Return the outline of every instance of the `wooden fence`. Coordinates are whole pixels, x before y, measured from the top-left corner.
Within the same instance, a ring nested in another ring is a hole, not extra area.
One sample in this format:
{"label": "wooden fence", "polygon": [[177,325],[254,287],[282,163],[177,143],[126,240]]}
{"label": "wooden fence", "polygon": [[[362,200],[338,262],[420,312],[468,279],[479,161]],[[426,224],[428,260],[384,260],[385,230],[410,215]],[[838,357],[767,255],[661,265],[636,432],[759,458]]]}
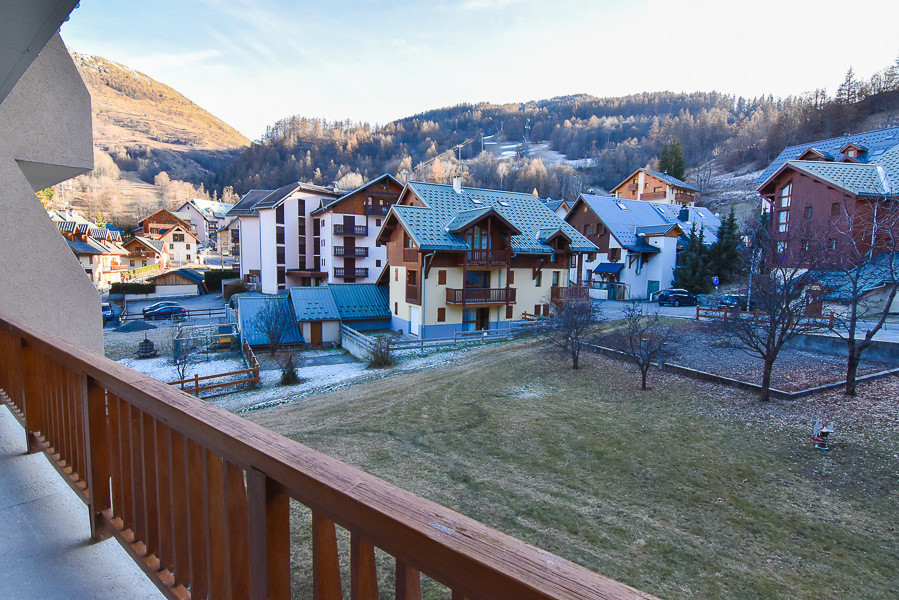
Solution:
{"label": "wooden fence", "polygon": [[[392,341],[391,346],[392,350],[418,349],[423,350],[427,348],[456,347],[461,343],[476,342],[485,342],[503,339],[508,339],[515,336],[528,333],[539,327],[541,323],[532,321],[511,323],[509,328],[499,329],[468,331],[454,331],[453,337],[435,338],[403,339]],[[366,354],[373,349],[374,339],[341,323],[341,345],[356,357],[365,360]]]}
{"label": "wooden fence", "polygon": [[[227,309],[223,307],[220,308],[215,308],[195,309],[187,310],[184,314],[184,318],[197,317],[227,317]],[[139,312],[122,314],[119,318],[121,322],[140,320],[144,318],[142,312]],[[161,320],[169,320],[167,319],[158,319]]]}
{"label": "wooden fence", "polygon": [[[744,311],[737,309],[704,307],[697,304],[695,320],[699,321],[703,317],[720,320],[725,322],[731,319],[751,319],[755,323],[766,323],[769,319],[768,314],[760,311]],[[805,328],[814,327],[831,330],[833,329],[836,321],[835,315],[832,311],[828,316],[807,316],[799,319],[799,324]]]}
{"label": "wooden fence", "polygon": [[645,594],[498,532],[478,522],[401,489],[92,352],[0,313],[0,386],[2,398],[25,428],[29,452],[43,451],[89,509],[93,539],[114,536],[168,598],[290,598],[291,550],[289,500],[297,500],[312,511],[312,571],[317,600],[341,600],[342,588],[335,524],[347,529],[351,534],[349,563],[351,598],[362,600],[378,599],[375,547],[395,558],[396,599],[419,600],[421,572],[450,588],[454,599],[613,599],[650,598]]}

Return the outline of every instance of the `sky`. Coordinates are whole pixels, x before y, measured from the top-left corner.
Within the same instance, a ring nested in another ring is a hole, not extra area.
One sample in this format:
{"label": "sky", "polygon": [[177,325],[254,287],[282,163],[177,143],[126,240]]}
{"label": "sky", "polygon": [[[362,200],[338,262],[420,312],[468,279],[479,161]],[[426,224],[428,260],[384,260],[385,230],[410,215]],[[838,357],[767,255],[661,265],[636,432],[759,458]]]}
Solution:
{"label": "sky", "polygon": [[259,139],[267,125],[294,114],[377,124],[460,103],[530,101],[577,93],[606,97],[650,91],[716,91],[747,97],[796,95],[823,87],[832,95],[850,67],[864,79],[899,59],[899,38],[888,33],[899,19],[897,0],[844,1],[756,0],[733,2],[726,0],[420,0],[320,0],[316,2],[280,0],[156,0],[149,2],[114,0],[83,0],[60,31],[71,50],[98,55],[140,71],[173,88],[252,139]]}

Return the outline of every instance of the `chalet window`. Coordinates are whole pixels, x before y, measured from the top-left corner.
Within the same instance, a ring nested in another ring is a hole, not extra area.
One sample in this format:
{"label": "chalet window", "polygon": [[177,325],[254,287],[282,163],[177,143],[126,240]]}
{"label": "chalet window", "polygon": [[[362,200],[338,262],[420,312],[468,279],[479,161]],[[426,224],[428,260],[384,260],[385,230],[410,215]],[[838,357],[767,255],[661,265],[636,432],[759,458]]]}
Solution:
{"label": "chalet window", "polygon": [[191,256],[192,255],[188,254],[186,256],[186,261],[190,261],[191,260]]}
{"label": "chalet window", "polygon": [[284,268],[280,266],[277,270],[277,283],[280,285],[285,284],[286,280],[286,273]]}
{"label": "chalet window", "polygon": [[542,271],[536,273],[535,283],[536,287],[541,287],[542,285]]}
{"label": "chalet window", "polygon": [[134,267],[135,265],[135,261],[131,260],[133,261],[129,261],[131,267]]}
{"label": "chalet window", "polygon": [[277,264],[284,264],[285,262],[285,252],[284,248],[279,247],[276,251],[276,260]]}
{"label": "chalet window", "polygon": [[603,224],[601,223],[597,223],[595,227],[596,235],[599,236],[603,235],[605,232],[605,228]]}
{"label": "chalet window", "polygon": [[856,149],[854,148],[848,148],[845,156],[853,158],[857,157],[858,153]]}
{"label": "chalet window", "polygon": [[838,203],[832,203],[831,208],[831,216],[838,216],[840,212],[840,204]]}
{"label": "chalet window", "polygon": [[611,262],[618,262],[621,258],[621,248],[610,248],[608,252],[608,260]]}
{"label": "chalet window", "polygon": [[512,271],[510,270],[508,274],[508,282],[510,285],[514,284],[514,271]]}
{"label": "chalet window", "polygon": [[395,281],[398,281],[398,268],[395,268]]}
{"label": "chalet window", "polygon": [[382,265],[382,261],[380,260],[376,260],[376,267],[381,267]]}
{"label": "chalet window", "polygon": [[278,226],[276,229],[276,244],[285,244],[285,232],[284,227]]}
{"label": "chalet window", "polygon": [[184,242],[184,234],[180,233],[174,233],[172,236],[172,240],[175,242]]}
{"label": "chalet window", "polygon": [[417,286],[417,271],[409,270],[406,274],[406,285]]}
{"label": "chalet window", "polygon": [[558,271],[553,271],[552,274],[552,286],[557,287],[559,284],[560,276],[560,272]]}
{"label": "chalet window", "polygon": [[380,227],[381,225],[381,219],[379,218],[377,219],[375,219],[375,223],[376,227]]}
{"label": "chalet window", "polygon": [[190,244],[188,244],[190,243],[186,244],[186,249],[189,250],[190,248]]}
{"label": "chalet window", "polygon": [[509,306],[506,306],[506,313],[505,318],[508,319],[512,319],[513,317],[513,308],[511,305],[507,305]]}
{"label": "chalet window", "polygon": [[780,196],[780,208],[787,208],[790,206],[791,198],[791,193],[792,183],[788,183],[781,189]]}
{"label": "chalet window", "polygon": [[470,249],[490,249],[490,240],[488,239],[486,229],[481,226],[475,226],[468,230],[467,237],[468,244]]}
{"label": "chalet window", "polygon": [[438,308],[437,315],[437,322],[445,322],[446,316],[446,309],[442,307]]}
{"label": "chalet window", "polygon": [[583,233],[586,237],[587,236],[590,234],[590,226],[591,225],[587,224],[583,226]]}
{"label": "chalet window", "polygon": [[809,205],[805,207],[805,218],[811,218],[812,216],[813,209],[811,205]]}
{"label": "chalet window", "polygon": [[397,315],[398,315],[398,302],[395,302],[394,307],[394,314]]}
{"label": "chalet window", "polygon": [[173,250],[174,248],[174,244],[172,243],[169,244],[169,249]]}
{"label": "chalet window", "polygon": [[596,260],[596,253],[588,253],[587,258],[588,262],[591,262]]}
{"label": "chalet window", "polygon": [[789,228],[789,210],[778,211],[778,230],[780,233],[784,233],[788,232]]}
{"label": "chalet window", "polygon": [[803,251],[807,252],[810,250],[811,244],[810,240],[806,239],[802,241],[802,247]]}
{"label": "chalet window", "polygon": [[777,254],[782,254],[786,253],[787,249],[787,242],[785,241],[779,241],[781,242],[777,242],[776,249]]}
{"label": "chalet window", "polygon": [[446,270],[439,270],[438,273],[438,285],[446,285],[447,275],[447,274]]}
{"label": "chalet window", "polygon": [[534,314],[535,316],[539,316],[541,313],[541,305],[537,304],[534,308]]}
{"label": "chalet window", "polygon": [[147,262],[146,261],[142,261],[142,266],[145,266],[143,267],[147,266]]}

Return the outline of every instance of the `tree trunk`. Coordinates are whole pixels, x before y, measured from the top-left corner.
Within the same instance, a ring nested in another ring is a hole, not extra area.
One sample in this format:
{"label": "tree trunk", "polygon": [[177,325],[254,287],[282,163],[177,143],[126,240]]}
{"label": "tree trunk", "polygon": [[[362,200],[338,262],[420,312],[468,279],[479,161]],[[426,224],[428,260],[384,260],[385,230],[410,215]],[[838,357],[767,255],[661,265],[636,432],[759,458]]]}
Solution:
{"label": "tree trunk", "polygon": [[761,402],[768,402],[770,399],[771,373],[773,368],[773,361],[764,360],[764,364],[761,397]]}
{"label": "tree trunk", "polygon": [[848,357],[846,386],[845,393],[850,396],[856,396],[856,384],[857,372],[860,360],[860,352],[854,348],[851,349]]}
{"label": "tree trunk", "polygon": [[647,390],[647,374],[648,368],[642,367],[640,368],[641,372],[642,382],[641,389],[643,390]]}
{"label": "tree trunk", "polygon": [[573,369],[579,369],[579,351],[575,350],[572,350]]}

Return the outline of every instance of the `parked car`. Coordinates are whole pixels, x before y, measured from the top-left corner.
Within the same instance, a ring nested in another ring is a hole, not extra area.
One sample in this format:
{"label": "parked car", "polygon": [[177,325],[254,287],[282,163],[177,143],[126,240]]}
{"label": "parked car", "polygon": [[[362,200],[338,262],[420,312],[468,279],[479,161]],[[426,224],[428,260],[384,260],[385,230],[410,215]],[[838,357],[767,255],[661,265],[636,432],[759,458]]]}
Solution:
{"label": "parked car", "polygon": [[658,293],[657,300],[659,305],[670,304],[674,306],[689,305],[697,305],[697,297],[688,291],[683,289],[666,289]]}
{"label": "parked car", "polygon": [[144,310],[144,320],[151,320],[164,319],[181,320],[187,317],[187,311],[183,307],[176,305],[165,305],[152,310]]}
{"label": "parked car", "polygon": [[104,325],[108,322],[115,321],[115,314],[110,304],[108,303],[101,303],[101,311]]}
{"label": "parked car", "polygon": [[717,301],[718,308],[722,308],[746,310],[747,306],[747,295],[723,295]]}
{"label": "parked car", "polygon": [[180,307],[179,303],[172,301],[161,301],[144,308],[142,311],[145,317],[148,313],[156,311],[163,307],[169,306]]}

